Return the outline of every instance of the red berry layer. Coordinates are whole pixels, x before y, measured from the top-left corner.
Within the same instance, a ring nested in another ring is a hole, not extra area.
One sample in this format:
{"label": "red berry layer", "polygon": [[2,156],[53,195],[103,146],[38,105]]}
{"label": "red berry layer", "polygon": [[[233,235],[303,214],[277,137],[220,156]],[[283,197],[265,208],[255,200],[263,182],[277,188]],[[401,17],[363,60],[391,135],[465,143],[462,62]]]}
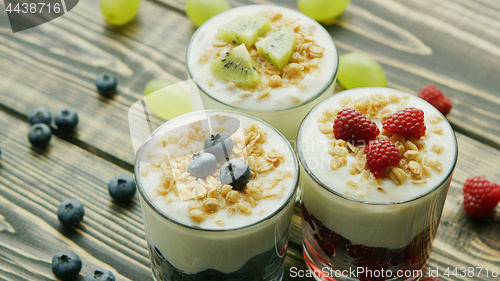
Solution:
{"label": "red berry layer", "polygon": [[[434,239],[439,221],[438,220],[431,224],[429,228],[416,235],[408,246],[397,250],[381,247],[370,247],[358,244],[353,244],[346,238],[329,229],[319,220],[308,212],[306,208],[302,204],[301,208],[302,214],[302,225],[305,244],[304,244],[310,255],[316,253],[325,253],[322,258],[325,265],[333,263],[341,268],[335,268],[333,269],[347,269],[351,268],[357,272],[365,272],[357,277],[363,281],[372,280],[387,280],[383,277],[368,276],[369,272],[382,271],[392,271],[394,278],[398,270],[409,269],[421,270],[429,258],[432,248],[430,241]],[[315,249],[316,243],[320,249]],[[364,270],[356,270],[360,267]]]}

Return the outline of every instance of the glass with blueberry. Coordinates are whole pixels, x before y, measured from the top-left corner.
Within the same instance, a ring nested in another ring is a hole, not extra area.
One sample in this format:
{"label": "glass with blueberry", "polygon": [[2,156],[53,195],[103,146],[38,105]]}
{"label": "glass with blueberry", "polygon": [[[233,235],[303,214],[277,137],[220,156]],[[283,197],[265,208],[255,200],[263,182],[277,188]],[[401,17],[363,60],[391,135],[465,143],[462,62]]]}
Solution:
{"label": "glass with blueberry", "polygon": [[[282,279],[285,259],[298,182],[298,162],[290,144],[280,132],[262,120],[246,114],[222,110],[209,110],[202,112],[192,112],[168,121],[151,134],[138,152],[135,168],[135,176],[139,192],[153,275],[157,281],[172,280],[200,281],[239,280],[252,280],[273,281]],[[254,131],[246,131],[251,124]]]}

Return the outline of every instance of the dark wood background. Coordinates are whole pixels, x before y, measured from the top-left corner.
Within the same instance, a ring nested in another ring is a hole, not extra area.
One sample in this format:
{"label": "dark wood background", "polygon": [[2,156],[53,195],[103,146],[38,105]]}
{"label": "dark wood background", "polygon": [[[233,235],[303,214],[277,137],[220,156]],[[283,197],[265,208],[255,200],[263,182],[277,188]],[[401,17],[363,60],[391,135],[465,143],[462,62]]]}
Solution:
{"label": "dark wood background", "polygon": [[[102,17],[98,0],[82,0],[74,9],[64,16],[32,29],[12,34],[4,5],[0,4],[0,144],[2,151],[0,162],[0,280],[55,280],[50,268],[52,256],[59,250],[73,250],[79,254],[84,264],[79,280],[96,266],[111,269],[119,280],[147,281],[152,279],[138,200],[124,206],[112,202],[107,192],[107,184],[112,177],[124,173],[132,174],[134,157],[128,129],[127,112],[130,106],[141,97],[145,84],[153,78],[163,78],[179,81],[186,79],[185,52],[195,27],[185,15],[184,0],[143,0],[136,20],[122,27],[109,26]],[[496,0],[352,0],[345,13],[333,25],[327,26],[341,54],[350,51],[365,52],[382,64],[388,78],[388,86],[415,94],[421,86],[429,82],[435,83],[452,99],[454,106],[448,118],[455,129],[459,144],[459,157],[429,266],[432,270],[438,266],[441,280],[500,280],[484,274],[476,278],[444,277],[444,268],[479,267],[500,269],[500,206],[488,219],[478,222],[471,220],[462,210],[462,185],[469,175],[482,175],[500,183],[500,2]],[[48,148],[41,150],[31,147],[27,138],[29,126],[25,118],[34,106],[44,106],[53,112],[66,107],[76,108],[80,116],[80,123],[74,135],[56,132]],[[55,213],[59,202],[71,196],[85,204],[86,216],[80,227],[69,229],[61,226]],[[286,264],[285,280],[313,280],[309,278],[290,278],[289,268],[306,269],[302,256],[299,212],[297,207]],[[106,71],[116,75],[119,81],[118,94],[112,99],[104,99],[97,94],[94,84],[95,76]],[[229,1],[234,7],[252,3],[281,5],[296,8],[296,1],[288,0]]]}

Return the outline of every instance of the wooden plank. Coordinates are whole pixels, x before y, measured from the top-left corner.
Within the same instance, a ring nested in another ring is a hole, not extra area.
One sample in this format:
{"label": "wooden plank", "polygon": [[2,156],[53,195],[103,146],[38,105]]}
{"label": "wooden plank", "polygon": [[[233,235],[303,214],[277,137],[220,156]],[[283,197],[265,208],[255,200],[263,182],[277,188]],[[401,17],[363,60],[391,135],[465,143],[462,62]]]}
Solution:
{"label": "wooden plank", "polygon": [[[0,268],[5,272],[9,271],[16,276],[13,280],[53,280],[50,264],[53,255],[59,250],[73,250],[79,254],[84,264],[82,275],[96,267],[110,268],[120,280],[151,280],[148,257],[139,207],[136,199],[130,206],[111,203],[107,190],[107,182],[116,175],[128,172],[123,169],[107,161],[54,136],[47,150],[32,149],[26,137],[29,127],[26,123],[0,112],[0,123],[2,154],[0,173],[0,229],[3,233],[0,237],[0,248],[3,258],[0,262]],[[86,215],[83,222],[78,228],[70,229],[61,226],[55,213],[60,201],[71,197],[79,200],[85,205]]]}
{"label": "wooden plank", "polygon": [[[73,142],[104,156],[109,155],[130,165],[134,162],[128,127],[127,111],[134,102],[141,98],[145,83],[154,78],[166,78],[176,81],[187,77],[184,62],[184,53],[193,30],[185,16],[175,11],[164,9],[154,3],[145,1],[141,6],[139,18],[132,24],[122,27],[114,27],[106,24],[98,8],[98,1],[80,2],[67,16],[61,17],[51,22],[20,33],[12,34],[5,13],[0,14],[0,74],[1,78],[0,93],[2,106],[25,117],[34,106],[44,106],[53,112],[66,107],[73,107],[79,112],[80,122],[77,132],[71,138]],[[112,72],[119,80],[118,94],[115,98],[107,100],[100,97],[95,90],[94,79],[101,72]]]}

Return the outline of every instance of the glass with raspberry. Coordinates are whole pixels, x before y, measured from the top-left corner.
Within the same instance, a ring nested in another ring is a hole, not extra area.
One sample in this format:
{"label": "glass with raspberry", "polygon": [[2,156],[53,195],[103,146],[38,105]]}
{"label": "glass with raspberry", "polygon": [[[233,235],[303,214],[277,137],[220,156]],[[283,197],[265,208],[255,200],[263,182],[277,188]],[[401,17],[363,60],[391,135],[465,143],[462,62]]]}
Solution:
{"label": "glass with raspberry", "polygon": [[302,165],[301,182],[303,190],[302,211],[302,225],[304,257],[309,268],[315,271],[317,280],[415,280],[423,276],[422,270],[428,262],[457,157],[457,142],[451,127],[442,114],[427,102],[413,95],[387,88],[359,88],[339,93],[325,100],[312,109],[301,124],[298,135],[298,154]]}

